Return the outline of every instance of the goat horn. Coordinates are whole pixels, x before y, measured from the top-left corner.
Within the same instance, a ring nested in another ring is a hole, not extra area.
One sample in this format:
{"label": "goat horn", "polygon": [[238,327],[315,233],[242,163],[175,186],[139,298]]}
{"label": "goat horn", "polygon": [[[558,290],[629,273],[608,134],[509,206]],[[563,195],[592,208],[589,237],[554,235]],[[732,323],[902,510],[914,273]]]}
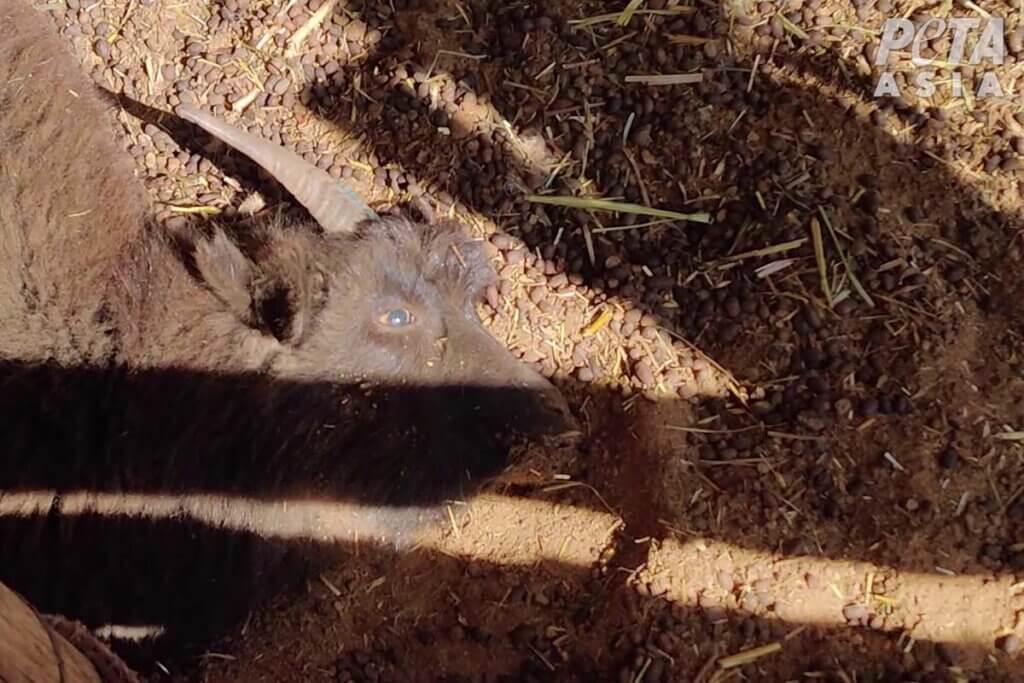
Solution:
{"label": "goat horn", "polygon": [[175,109],[178,116],[196,125],[248,157],[261,166],[290,192],[307,210],[326,232],[341,233],[352,232],[358,223],[366,219],[376,219],[377,215],[363,202],[355,192],[320,169],[310,164],[286,148],[278,146],[229,124],[191,105],[183,104]]}

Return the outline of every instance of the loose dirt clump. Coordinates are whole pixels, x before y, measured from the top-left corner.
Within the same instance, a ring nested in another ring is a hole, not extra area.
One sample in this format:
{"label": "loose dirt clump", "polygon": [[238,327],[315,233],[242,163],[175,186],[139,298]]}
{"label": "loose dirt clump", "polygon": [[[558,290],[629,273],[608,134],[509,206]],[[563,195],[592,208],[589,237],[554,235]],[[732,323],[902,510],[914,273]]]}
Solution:
{"label": "loose dirt clump", "polygon": [[[451,504],[450,526],[428,535],[408,554],[353,545],[300,595],[283,595],[200,661],[167,663],[173,680],[230,681],[893,681],[1024,681],[1020,657],[1024,598],[1024,375],[1021,183],[1024,124],[1019,98],[954,97],[941,85],[933,98],[874,98],[880,30],[886,17],[1005,16],[1009,56],[991,70],[1009,90],[1024,56],[1024,27],[1010,4],[813,0],[769,2],[572,2],[241,0],[54,0],[44,4],[97,83],[122,99],[125,142],[166,222],[275,209],[289,198],[251,165],[167,113],[189,101],[290,149],[357,188],[377,209],[456,215],[488,243],[500,280],[481,311],[496,335],[570,394],[587,431],[579,449],[532,453],[489,496]],[[601,198],[690,214],[690,219],[558,204],[560,197]],[[890,55],[902,85],[911,84],[909,54]],[[926,41],[928,56],[948,54],[950,34]],[[981,79],[981,68],[963,67],[965,83]]]}

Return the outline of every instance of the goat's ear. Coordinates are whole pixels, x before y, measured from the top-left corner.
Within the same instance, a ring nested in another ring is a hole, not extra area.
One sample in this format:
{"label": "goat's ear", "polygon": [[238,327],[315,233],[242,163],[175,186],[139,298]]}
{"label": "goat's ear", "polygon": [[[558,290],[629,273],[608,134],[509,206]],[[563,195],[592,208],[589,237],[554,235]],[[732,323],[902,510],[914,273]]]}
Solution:
{"label": "goat's ear", "polygon": [[199,275],[210,289],[233,313],[247,324],[252,326],[255,322],[252,305],[252,287],[255,269],[253,264],[229,238],[220,230],[215,230],[212,237],[199,239],[194,244],[194,263]]}
{"label": "goat's ear", "polygon": [[309,240],[297,235],[276,235],[255,248],[252,257],[248,257],[220,230],[215,235],[196,244],[195,253],[196,268],[207,285],[242,322],[285,343],[294,344],[301,341],[326,298],[327,276],[317,260]]}
{"label": "goat's ear", "polygon": [[255,260],[258,270],[251,289],[253,314],[261,327],[283,342],[293,344],[301,342],[322,308],[327,297],[328,279],[326,271],[316,255],[317,251],[309,236],[298,234],[283,234],[261,246]]}

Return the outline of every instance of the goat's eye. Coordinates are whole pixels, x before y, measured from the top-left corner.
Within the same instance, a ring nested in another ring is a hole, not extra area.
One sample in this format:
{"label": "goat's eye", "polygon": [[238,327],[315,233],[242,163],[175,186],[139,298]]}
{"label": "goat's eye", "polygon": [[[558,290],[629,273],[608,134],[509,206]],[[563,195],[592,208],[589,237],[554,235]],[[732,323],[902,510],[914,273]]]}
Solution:
{"label": "goat's eye", "polygon": [[401,327],[409,325],[413,322],[413,316],[407,309],[392,309],[381,315],[380,322],[384,325],[390,327]]}

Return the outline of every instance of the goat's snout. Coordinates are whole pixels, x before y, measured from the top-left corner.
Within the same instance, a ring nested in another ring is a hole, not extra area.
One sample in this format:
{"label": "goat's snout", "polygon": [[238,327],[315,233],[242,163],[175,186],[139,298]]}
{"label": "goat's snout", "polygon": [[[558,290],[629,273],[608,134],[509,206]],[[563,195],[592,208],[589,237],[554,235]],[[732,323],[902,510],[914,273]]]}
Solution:
{"label": "goat's snout", "polygon": [[458,367],[449,367],[452,382],[479,392],[478,409],[486,413],[491,421],[506,425],[509,431],[531,438],[548,437],[565,437],[577,433],[578,425],[561,391],[537,371],[517,358],[502,344],[479,325],[467,321],[449,329],[448,340],[449,357],[458,359]]}
{"label": "goat's snout", "polygon": [[535,436],[564,437],[577,432],[578,425],[562,392],[552,383],[531,367],[520,361],[506,351],[508,358],[518,366],[521,388],[528,393],[537,404],[537,408],[542,417]]}

